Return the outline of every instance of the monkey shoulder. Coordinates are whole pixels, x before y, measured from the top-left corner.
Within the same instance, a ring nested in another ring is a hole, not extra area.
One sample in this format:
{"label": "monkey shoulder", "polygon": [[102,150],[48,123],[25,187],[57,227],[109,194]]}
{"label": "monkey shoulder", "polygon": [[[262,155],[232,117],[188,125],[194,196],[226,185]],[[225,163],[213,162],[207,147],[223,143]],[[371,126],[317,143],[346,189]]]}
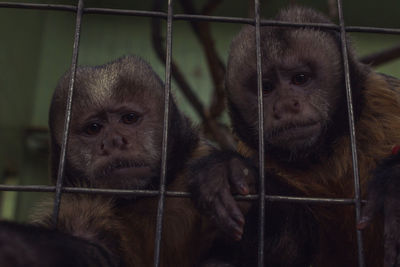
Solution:
{"label": "monkey shoulder", "polygon": [[356,128],[358,146],[363,155],[370,156],[379,160],[390,155],[393,146],[400,144],[400,80],[390,76],[376,73],[371,73],[365,83],[365,87],[363,91],[363,106],[360,117],[357,123]]}
{"label": "monkey shoulder", "polygon": [[400,79],[397,78],[390,75],[389,75],[382,73],[378,73],[378,75],[385,79],[388,84],[390,88],[391,89],[397,91],[399,94],[400,92]]}

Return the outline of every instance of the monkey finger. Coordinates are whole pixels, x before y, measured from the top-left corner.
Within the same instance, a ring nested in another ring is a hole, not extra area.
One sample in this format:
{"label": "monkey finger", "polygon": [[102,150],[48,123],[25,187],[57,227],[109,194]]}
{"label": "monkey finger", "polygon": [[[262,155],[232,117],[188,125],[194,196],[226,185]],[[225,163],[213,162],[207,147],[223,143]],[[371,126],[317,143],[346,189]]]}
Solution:
{"label": "monkey finger", "polygon": [[234,199],[230,192],[226,191],[225,191],[220,195],[221,199],[221,200],[230,216],[238,225],[242,230],[245,222],[243,214],[239,208],[238,204],[237,203]]}
{"label": "monkey finger", "polygon": [[244,164],[238,159],[234,159],[231,161],[230,168],[230,182],[233,189],[240,194],[245,195],[249,194],[250,191],[248,183],[255,180],[255,177],[253,171]]}
{"label": "monkey finger", "polygon": [[[219,200],[215,202],[214,211],[214,216],[218,227],[228,236],[232,237],[236,240],[240,240],[242,236],[243,231],[244,219],[239,219],[235,216],[242,216],[241,213],[239,214],[236,212],[232,214],[226,207],[227,204],[226,201],[222,201],[222,198],[219,198]],[[232,201],[233,202],[235,201],[231,195]],[[243,223],[239,223],[238,221],[243,222]]]}
{"label": "monkey finger", "polygon": [[371,220],[371,218],[367,216],[362,216],[360,220],[357,224],[357,226],[356,226],[358,230],[362,230],[366,228],[369,224]]}
{"label": "monkey finger", "polygon": [[365,207],[362,210],[361,214],[361,218],[357,225],[357,229],[361,230],[366,228],[370,223],[375,213],[375,209],[376,209],[375,205],[373,202],[369,201]]}
{"label": "monkey finger", "polygon": [[242,231],[240,230],[241,229],[235,228],[233,221],[231,221],[227,220],[225,216],[221,214],[218,215],[220,216],[215,216],[213,217],[214,221],[219,229],[223,233],[227,236],[235,240],[240,240],[242,236]]}
{"label": "monkey finger", "polygon": [[367,227],[370,223],[370,222],[377,212],[379,208],[377,197],[377,194],[374,192],[370,192],[368,198],[367,204],[362,208],[361,214],[361,218],[357,225],[357,229],[361,230]]}

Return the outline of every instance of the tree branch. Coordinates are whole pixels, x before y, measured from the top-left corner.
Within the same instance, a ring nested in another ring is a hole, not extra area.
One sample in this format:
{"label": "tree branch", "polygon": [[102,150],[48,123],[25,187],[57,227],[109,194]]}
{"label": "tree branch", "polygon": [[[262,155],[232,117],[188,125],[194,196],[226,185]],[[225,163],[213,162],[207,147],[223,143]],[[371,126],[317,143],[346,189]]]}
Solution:
{"label": "tree branch", "polygon": [[[192,89],[182,73],[174,61],[172,59],[171,65],[172,71],[172,75],[184,95],[192,105],[201,118],[203,123],[203,131],[205,135],[219,144],[221,148],[230,149],[234,149],[235,143],[232,135],[226,126],[220,124],[215,120],[216,116],[210,116],[210,112],[207,112],[202,104],[194,93]],[[161,32],[161,19],[152,19],[151,25],[152,31],[152,43],[158,57],[165,63],[166,54],[164,45],[165,41]],[[221,88],[223,93],[223,82],[225,70],[222,60],[219,65],[223,67],[223,73],[215,76],[221,80]],[[154,10],[160,10],[162,5],[162,0],[154,0]],[[219,101],[224,102],[224,95],[218,95]],[[214,65],[209,65],[212,74]],[[207,9],[211,11],[211,3]],[[222,105],[222,111],[224,108],[223,103]]]}
{"label": "tree branch", "polygon": [[396,46],[383,50],[379,52],[368,55],[361,58],[360,61],[366,64],[368,64],[372,66],[376,66],[381,65],[390,61],[400,58],[400,45],[396,45]]}
{"label": "tree branch", "polygon": [[327,0],[328,9],[328,13],[330,18],[334,19],[338,17],[337,0]]}
{"label": "tree branch", "polygon": [[[211,35],[211,32],[209,22],[189,21],[196,36],[201,44],[205,53],[210,73],[212,77],[213,85],[214,85],[213,96],[211,102],[209,114],[210,118],[215,118],[219,117],[225,108],[224,95],[225,97],[224,84],[225,70],[225,66],[218,54],[215,48],[214,40]],[[190,14],[198,14],[191,0],[180,0],[180,3],[183,8],[184,12]],[[202,10],[208,14],[222,2],[221,0],[216,0],[212,1],[209,1]]]}
{"label": "tree branch", "polygon": [[[172,75],[184,95],[187,99],[192,105],[195,110],[202,120],[206,119],[206,115],[204,107],[193,91],[189,84],[186,80],[184,76],[173,59],[171,62]],[[161,19],[152,19],[151,23],[152,33],[152,41],[153,47],[161,61],[165,62],[166,58],[166,53],[164,45],[165,41],[162,36],[161,29]],[[154,0],[154,10],[161,10],[162,1],[158,0]]]}

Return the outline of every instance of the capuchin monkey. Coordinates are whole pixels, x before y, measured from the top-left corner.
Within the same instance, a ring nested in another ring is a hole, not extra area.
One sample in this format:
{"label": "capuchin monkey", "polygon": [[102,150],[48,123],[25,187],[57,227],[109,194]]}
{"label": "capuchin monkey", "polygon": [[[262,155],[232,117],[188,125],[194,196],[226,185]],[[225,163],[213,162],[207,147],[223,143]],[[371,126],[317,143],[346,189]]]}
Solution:
{"label": "capuchin monkey", "polygon": [[[77,67],[70,128],[66,158],[64,186],[80,186],[94,188],[157,190],[160,184],[161,153],[164,109],[164,84],[147,63],[135,56],[126,56],[104,65],[91,67]],[[54,202],[45,203],[50,209],[40,207],[33,225],[21,225],[9,222],[0,222],[0,266],[140,266],[147,267],[153,265],[158,197],[120,196],[111,196],[76,194],[63,194],[57,226],[53,228],[51,208]],[[178,198],[166,198],[165,202],[161,246],[160,266],[168,267],[185,266],[189,267],[196,266],[209,247],[213,237],[213,231],[195,209],[190,199]],[[170,118],[167,157],[166,186],[169,191],[187,191],[187,166],[190,161],[208,153],[209,147],[200,137],[187,118],[180,113],[171,98],[169,109]],[[69,71],[60,80],[52,99],[49,121],[51,140],[52,179],[57,177],[70,75]]]}
{"label": "capuchin monkey", "polygon": [[[353,198],[355,194],[346,95],[340,37],[338,32],[306,27],[298,28],[261,26],[261,49],[264,116],[265,172],[267,193],[302,197]],[[245,169],[258,168],[258,132],[256,46],[254,26],[245,26],[232,42],[227,67],[226,85],[228,102],[233,129],[239,140],[237,153],[214,153],[200,160],[202,168],[208,170],[192,177],[190,184],[198,206],[214,216],[216,224],[226,233],[241,241],[223,246],[219,245],[213,257],[222,259],[220,266],[226,263],[236,266],[256,266],[258,232],[254,230],[257,226],[257,204],[249,209],[240,207],[240,202],[235,202],[231,194],[246,194],[253,191],[247,184],[258,177],[257,171],[250,175],[243,174]],[[398,79],[377,73],[357,60],[353,50],[349,47],[349,62],[355,125],[358,163],[362,196],[369,199],[358,227],[362,229],[365,261],[367,266],[400,266],[399,244],[400,240],[400,164],[398,155],[392,156],[392,147],[400,144],[400,83]],[[356,218],[354,206],[313,204],[308,207],[297,204],[287,204],[296,214],[287,211],[285,207],[280,211],[288,214],[283,218],[279,211],[266,209],[265,266],[357,266]],[[275,19],[279,21],[302,23],[331,23],[324,15],[311,9],[300,7],[291,7],[280,12]],[[281,248],[280,254],[297,260],[275,264],[269,256],[271,233],[278,226],[279,235],[271,237]],[[278,180],[285,186],[269,187],[270,179]],[[313,231],[301,231],[309,223],[317,223]],[[382,211],[384,215],[374,217]],[[232,172],[222,172],[228,168]],[[316,244],[304,247],[308,243]],[[367,191],[369,180],[371,185]]]}

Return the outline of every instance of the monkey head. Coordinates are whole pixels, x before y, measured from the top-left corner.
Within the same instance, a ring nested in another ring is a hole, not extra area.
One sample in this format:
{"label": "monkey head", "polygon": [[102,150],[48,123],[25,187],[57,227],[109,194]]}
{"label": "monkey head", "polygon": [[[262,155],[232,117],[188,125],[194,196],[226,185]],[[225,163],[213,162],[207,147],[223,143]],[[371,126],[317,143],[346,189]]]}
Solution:
{"label": "monkey head", "polygon": [[[149,188],[156,185],[160,174],[164,105],[164,86],[162,81],[147,63],[135,56],[126,56],[115,61],[101,66],[89,67],[78,67],[75,80],[70,128],[66,157],[65,180],[65,185],[72,185],[84,182],[93,187],[97,187],[121,189],[140,189]],[[70,76],[69,71],[61,79],[54,93],[50,110],[49,122],[52,145],[52,173],[53,179],[57,175],[65,112]],[[184,117],[179,114],[172,99],[170,105],[170,136],[168,151],[169,155],[178,149],[174,139],[178,138],[185,143],[187,132],[191,133],[190,126]]]}
{"label": "monkey head", "polygon": [[[345,90],[344,79],[340,48],[340,40],[337,32],[331,31],[324,31],[314,28],[261,27],[261,49],[264,114],[264,139],[266,150],[281,160],[290,161],[308,157],[318,151],[319,147],[341,131],[342,124],[348,122],[345,118],[346,112]],[[226,84],[228,95],[228,100],[233,126],[240,139],[253,148],[257,148],[258,141],[256,43],[254,26],[245,26],[232,42],[228,62]],[[322,14],[310,9],[295,7],[283,11],[277,16],[276,20],[292,22],[315,23],[331,23]],[[350,61],[351,69],[354,75],[352,82],[353,88],[358,88],[365,72],[364,68],[357,63],[350,52]]]}

